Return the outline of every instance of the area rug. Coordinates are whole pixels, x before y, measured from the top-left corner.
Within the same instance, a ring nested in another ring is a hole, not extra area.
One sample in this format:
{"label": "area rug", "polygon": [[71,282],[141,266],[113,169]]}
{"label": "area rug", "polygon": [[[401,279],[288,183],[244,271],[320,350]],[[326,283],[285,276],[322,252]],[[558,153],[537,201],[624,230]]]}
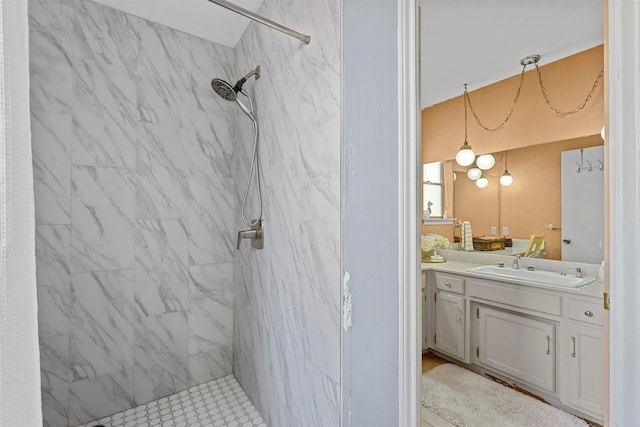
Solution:
{"label": "area rug", "polygon": [[589,427],[586,422],[574,416],[528,396],[503,386],[470,371],[453,364],[447,363],[436,367],[422,375],[422,405],[450,423],[458,427]]}

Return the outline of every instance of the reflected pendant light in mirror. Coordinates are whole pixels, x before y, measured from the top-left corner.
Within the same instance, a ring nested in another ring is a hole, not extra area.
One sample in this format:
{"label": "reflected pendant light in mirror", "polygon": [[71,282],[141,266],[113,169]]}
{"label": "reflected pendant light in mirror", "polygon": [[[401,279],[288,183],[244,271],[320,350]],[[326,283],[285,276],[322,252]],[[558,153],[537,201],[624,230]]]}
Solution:
{"label": "reflected pendant light in mirror", "polygon": [[499,181],[502,186],[510,186],[513,182],[513,178],[509,172],[508,173],[507,164],[507,153],[505,150],[505,170]]}
{"label": "reflected pendant light in mirror", "polygon": [[[464,142],[460,149],[456,155],[456,162],[461,166],[468,166],[472,164],[475,159],[475,154],[472,149],[467,140],[468,132],[467,133],[468,123],[467,101],[466,97],[463,97],[464,101]],[[467,84],[465,84],[465,92],[466,90]]]}
{"label": "reflected pendant light in mirror", "polygon": [[479,179],[482,175],[482,170],[477,167],[472,167],[467,171],[467,175],[470,180],[475,181]]}
{"label": "reflected pendant light in mirror", "polygon": [[488,185],[488,180],[487,178],[483,173],[480,178],[477,180],[476,181],[476,186],[479,188],[486,188]]}
{"label": "reflected pendant light in mirror", "polygon": [[492,168],[495,164],[495,157],[491,154],[485,154],[481,155],[477,158],[476,163],[478,167],[479,168],[483,170],[488,170]]}

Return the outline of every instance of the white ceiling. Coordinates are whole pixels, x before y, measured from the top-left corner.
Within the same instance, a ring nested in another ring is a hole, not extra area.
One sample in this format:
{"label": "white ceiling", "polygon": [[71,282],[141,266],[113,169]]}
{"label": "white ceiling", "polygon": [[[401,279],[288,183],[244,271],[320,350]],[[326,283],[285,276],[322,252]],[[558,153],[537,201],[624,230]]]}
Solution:
{"label": "white ceiling", "polygon": [[[228,47],[235,47],[244,32],[251,21],[247,18],[241,16],[207,0],[95,0],[96,2],[175,29],[190,34],[209,40]],[[254,12],[258,11],[264,0],[232,0],[232,3]]]}
{"label": "white ceiling", "polygon": [[422,44],[421,103],[423,108],[463,94],[464,83],[468,83],[470,91],[521,73],[520,59],[532,54],[541,54],[540,66],[603,43],[603,2],[599,0],[422,0]]}

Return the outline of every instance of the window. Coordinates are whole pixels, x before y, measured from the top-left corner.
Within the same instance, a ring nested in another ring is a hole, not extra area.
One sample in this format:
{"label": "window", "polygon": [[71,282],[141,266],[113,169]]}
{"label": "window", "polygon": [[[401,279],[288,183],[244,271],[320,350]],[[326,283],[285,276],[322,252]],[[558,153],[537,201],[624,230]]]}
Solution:
{"label": "window", "polygon": [[429,209],[429,202],[431,203],[430,207],[431,211],[430,217],[442,218],[443,214],[443,197],[444,193],[443,189],[444,173],[444,163],[440,162],[435,162],[431,163],[423,164],[423,210],[426,211]]}

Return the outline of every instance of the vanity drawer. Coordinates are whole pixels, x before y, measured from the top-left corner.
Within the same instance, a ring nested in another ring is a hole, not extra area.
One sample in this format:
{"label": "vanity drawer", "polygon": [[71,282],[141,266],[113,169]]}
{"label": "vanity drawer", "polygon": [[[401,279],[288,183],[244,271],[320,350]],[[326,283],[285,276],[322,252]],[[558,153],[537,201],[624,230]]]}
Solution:
{"label": "vanity drawer", "polygon": [[465,294],[465,281],[463,278],[459,277],[442,274],[436,273],[436,287],[437,289],[451,292],[459,294]]}
{"label": "vanity drawer", "polygon": [[469,296],[481,299],[500,303],[516,307],[553,315],[560,316],[562,312],[562,299],[560,296],[547,294],[542,292],[530,291],[492,283],[468,280]]}
{"label": "vanity drawer", "polygon": [[573,320],[603,326],[604,324],[604,312],[601,301],[588,301],[570,298],[568,299],[568,317]]}

